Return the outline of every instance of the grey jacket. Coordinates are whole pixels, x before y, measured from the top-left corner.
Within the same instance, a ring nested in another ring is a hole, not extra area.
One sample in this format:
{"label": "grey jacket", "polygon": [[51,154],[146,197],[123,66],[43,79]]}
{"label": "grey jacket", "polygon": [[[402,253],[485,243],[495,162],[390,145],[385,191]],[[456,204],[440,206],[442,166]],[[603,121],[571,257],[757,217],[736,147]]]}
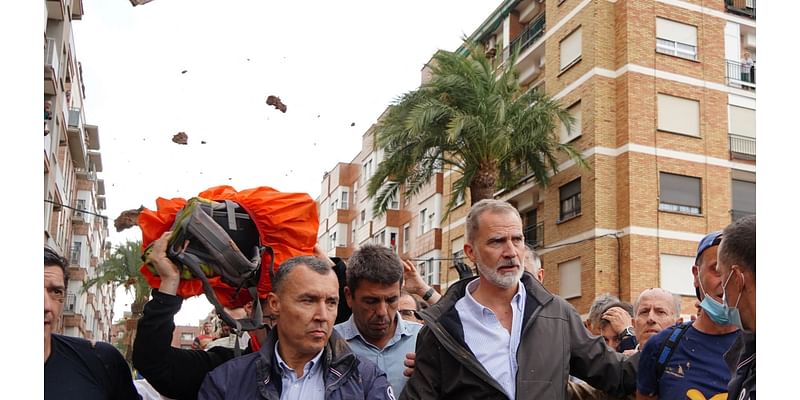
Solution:
{"label": "grey jacket", "polygon": [[[530,274],[524,273],[521,281],[525,286],[527,296],[519,347],[517,352],[518,370],[516,378],[516,398],[521,399],[567,399],[566,387],[569,375],[573,375],[604,391],[616,396],[622,396],[635,392],[638,356],[627,358],[607,347],[602,337],[592,337],[583,325],[577,312],[568,302],[550,293]],[[466,286],[474,277],[455,282],[438,303],[421,312],[426,324],[418,335],[415,370],[400,398],[405,399],[503,399],[507,397],[501,386],[476,358],[465,342],[463,328],[455,306],[456,302],[465,295]]]}
{"label": "grey jacket", "polygon": [[[212,399],[260,399],[279,400],[281,396],[282,380],[274,355],[274,350],[277,337],[276,330],[273,330],[259,352],[235,358],[216,368],[207,375],[200,389],[198,396],[199,400]],[[394,395],[385,374],[375,364],[352,353],[346,341],[333,331],[322,356],[323,378],[325,386],[325,399],[342,400],[362,399],[369,400],[394,400]]]}

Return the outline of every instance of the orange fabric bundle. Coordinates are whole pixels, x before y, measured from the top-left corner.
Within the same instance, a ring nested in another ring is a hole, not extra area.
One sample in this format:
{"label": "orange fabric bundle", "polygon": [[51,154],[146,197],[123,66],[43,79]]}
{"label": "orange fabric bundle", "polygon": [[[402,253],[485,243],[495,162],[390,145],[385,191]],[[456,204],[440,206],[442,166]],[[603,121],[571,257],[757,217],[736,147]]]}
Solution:
{"label": "orange fabric bundle", "polygon": [[[231,186],[224,185],[209,188],[196,196],[215,201],[232,200],[246,210],[257,227],[262,245],[272,247],[275,255],[273,272],[287,259],[301,255],[312,255],[316,242],[319,223],[316,202],[306,193],[283,193],[269,187],[263,186],[238,192]],[[138,218],[138,224],[142,232],[142,251],[171,227],[177,214],[186,204],[188,200],[181,198],[166,199],[159,197],[156,201],[157,211],[143,209]],[[232,308],[239,307],[253,300],[245,290],[241,290],[237,297],[234,288],[221,281],[221,276],[213,276],[209,281],[222,306]],[[200,279],[194,278],[187,280],[181,279],[176,295],[187,298],[204,293]],[[262,259],[262,271],[258,286],[259,297],[264,299],[271,290],[270,274],[268,270],[270,262],[269,256]],[[144,264],[139,268],[151,287],[159,288],[161,279]]]}

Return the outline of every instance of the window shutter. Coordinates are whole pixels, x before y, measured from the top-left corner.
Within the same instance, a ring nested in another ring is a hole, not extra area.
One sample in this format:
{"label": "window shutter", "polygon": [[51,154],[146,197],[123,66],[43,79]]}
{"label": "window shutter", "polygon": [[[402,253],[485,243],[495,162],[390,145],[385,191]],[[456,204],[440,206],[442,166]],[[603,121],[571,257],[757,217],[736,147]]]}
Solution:
{"label": "window shutter", "polygon": [[656,36],[659,38],[665,39],[676,42],[697,46],[697,28],[694,26],[681,23],[661,18],[656,18]]}
{"label": "window shutter", "polygon": [[700,132],[699,126],[700,112],[699,101],[693,100],[662,94],[658,94],[658,129],[666,131],[691,135],[695,136],[699,136]]}
{"label": "window shutter", "polygon": [[701,182],[699,178],[678,175],[666,173],[660,173],[660,195],[661,203],[675,204],[693,207],[701,208],[700,186]]}
{"label": "window shutter", "polygon": [[583,29],[578,28],[560,42],[560,69],[564,69],[568,65],[581,56],[582,40],[581,33]]}

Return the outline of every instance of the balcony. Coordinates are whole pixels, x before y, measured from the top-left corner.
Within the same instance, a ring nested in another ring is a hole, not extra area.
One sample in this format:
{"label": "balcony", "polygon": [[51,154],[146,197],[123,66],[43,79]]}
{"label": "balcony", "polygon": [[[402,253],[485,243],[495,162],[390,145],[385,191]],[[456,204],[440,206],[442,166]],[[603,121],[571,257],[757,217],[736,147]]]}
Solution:
{"label": "balcony", "polygon": [[57,83],[59,72],[60,65],[56,42],[55,38],[47,38],[47,45],[44,51],[44,90],[46,95],[56,95]]}
{"label": "balcony", "polygon": [[539,248],[543,246],[543,240],[544,236],[543,229],[543,222],[540,222],[534,225],[528,226],[524,229],[525,243],[535,248]]}
{"label": "balcony", "polygon": [[729,140],[731,159],[754,160],[756,159],[756,138],[732,134],[729,134]]}
{"label": "balcony", "polygon": [[756,73],[756,69],[755,65],[749,68],[745,67],[742,63],[730,60],[726,60],[726,79],[729,86],[741,88],[747,90],[755,90],[756,86],[755,83]]}
{"label": "balcony", "polygon": [[59,21],[64,20],[65,13],[66,13],[65,9],[64,0],[46,0],[47,17],[48,19],[59,20]]}
{"label": "balcony", "polygon": [[754,19],[756,19],[756,0],[725,0],[726,8],[728,12],[738,15]]}
{"label": "balcony", "polygon": [[77,168],[87,168],[87,157],[88,155],[82,120],[83,116],[80,109],[76,108],[71,108],[68,110],[67,127],[69,147],[73,162]]}
{"label": "balcony", "polygon": [[518,50],[518,54],[522,54],[522,52],[536,42],[539,38],[543,37],[545,24],[545,14],[542,13],[527,25],[524,31],[514,39],[512,40],[510,45],[504,51],[504,55],[506,58],[510,55],[510,51]]}

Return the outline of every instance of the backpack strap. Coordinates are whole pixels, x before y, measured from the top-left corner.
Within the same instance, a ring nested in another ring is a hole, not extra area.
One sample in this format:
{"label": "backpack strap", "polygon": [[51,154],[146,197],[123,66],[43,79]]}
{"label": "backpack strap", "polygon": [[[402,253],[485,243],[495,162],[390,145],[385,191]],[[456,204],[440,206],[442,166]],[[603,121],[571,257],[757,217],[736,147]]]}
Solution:
{"label": "backpack strap", "polygon": [[662,343],[658,353],[658,357],[656,365],[656,377],[660,379],[673,355],[675,349],[679,344],[682,337],[691,325],[692,321],[675,325],[673,330],[666,340]]}

